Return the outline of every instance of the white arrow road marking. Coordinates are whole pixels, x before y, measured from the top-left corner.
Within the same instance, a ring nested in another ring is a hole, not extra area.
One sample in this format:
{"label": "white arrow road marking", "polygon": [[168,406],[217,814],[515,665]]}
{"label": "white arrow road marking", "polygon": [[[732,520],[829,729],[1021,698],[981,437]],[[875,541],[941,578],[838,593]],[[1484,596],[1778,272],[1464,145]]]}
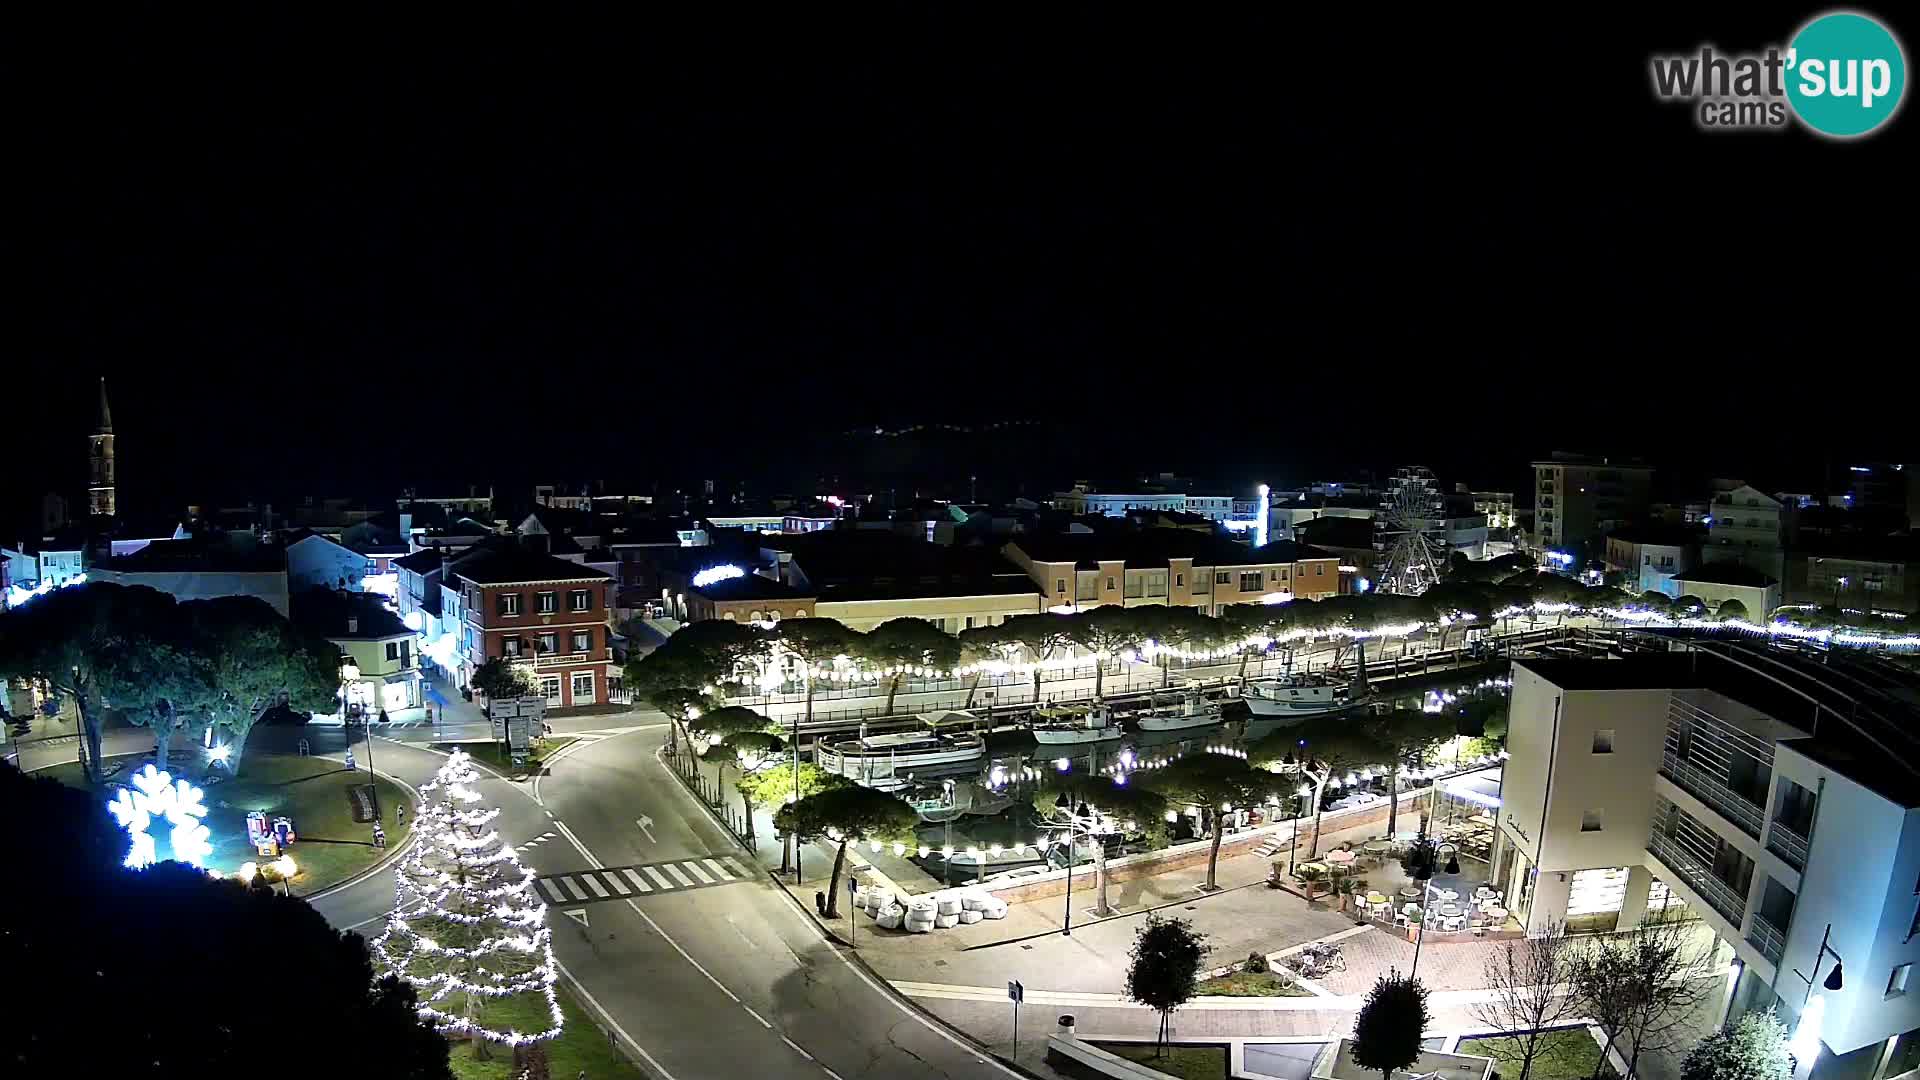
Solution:
{"label": "white arrow road marking", "polygon": [[647,840],[651,843],[658,843],[651,830],[654,822],[650,816],[643,816],[636,820],[636,824],[646,836]]}
{"label": "white arrow road marking", "polygon": [[565,914],[576,921],[583,927],[587,927],[589,924],[587,913],[582,909],[566,909]]}

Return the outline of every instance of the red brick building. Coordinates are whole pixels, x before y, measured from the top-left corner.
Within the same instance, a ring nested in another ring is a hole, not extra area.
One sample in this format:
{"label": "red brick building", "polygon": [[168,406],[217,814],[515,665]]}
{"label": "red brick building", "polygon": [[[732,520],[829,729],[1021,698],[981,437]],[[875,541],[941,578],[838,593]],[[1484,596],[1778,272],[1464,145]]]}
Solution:
{"label": "red brick building", "polygon": [[464,558],[451,570],[462,595],[463,621],[459,675],[464,684],[487,658],[501,657],[529,666],[539,691],[553,708],[607,703],[620,678],[612,657],[610,634],[611,577],[604,572],[522,543]]}

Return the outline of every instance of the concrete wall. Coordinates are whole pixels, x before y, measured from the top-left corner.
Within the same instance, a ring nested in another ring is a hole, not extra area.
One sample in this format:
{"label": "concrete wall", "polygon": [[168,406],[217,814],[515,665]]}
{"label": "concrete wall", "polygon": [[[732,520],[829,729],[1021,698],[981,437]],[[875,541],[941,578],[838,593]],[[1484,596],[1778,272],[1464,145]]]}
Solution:
{"label": "concrete wall", "polygon": [[945,631],[955,633],[970,626],[997,625],[1014,614],[1031,614],[1043,611],[1042,597],[1036,592],[1022,594],[911,598],[853,601],[820,601],[813,604],[815,616],[835,619],[852,629],[865,632],[893,618],[911,617],[937,622],[945,620]]}

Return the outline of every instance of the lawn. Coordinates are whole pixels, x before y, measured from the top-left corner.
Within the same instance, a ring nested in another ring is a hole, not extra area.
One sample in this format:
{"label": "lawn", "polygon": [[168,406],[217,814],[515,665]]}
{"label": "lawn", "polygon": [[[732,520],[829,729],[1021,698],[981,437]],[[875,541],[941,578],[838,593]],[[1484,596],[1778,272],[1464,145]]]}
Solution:
{"label": "lawn", "polygon": [[538,770],[543,762],[577,740],[570,737],[547,737],[530,748],[529,768],[517,770],[512,766],[509,753],[503,744],[495,741],[481,742],[466,742],[455,744],[436,744],[434,748],[449,752],[456,748],[465,750],[476,762],[503,774],[530,773]]}
{"label": "lawn", "polygon": [[[213,851],[207,867],[230,873],[245,861],[260,861],[247,842],[246,813],[256,810],[291,818],[298,839],[289,852],[299,869],[291,884],[295,895],[311,894],[360,872],[384,853],[371,846],[371,824],[354,822],[348,788],[368,782],[365,770],[348,773],[339,762],[313,757],[250,753],[241,764],[240,775],[208,786],[200,774],[179,772],[194,751],[188,747],[169,761],[175,775],[202,784]],[[404,824],[394,824],[394,809],[410,803],[405,791],[384,778],[375,778],[390,850],[399,845],[412,825],[410,812]],[[151,755],[142,754],[110,759],[123,767],[109,779],[101,798],[108,799],[115,784],[123,785]],[[40,773],[76,787],[85,786],[77,762],[50,767]],[[161,856],[168,851],[162,835]]]}
{"label": "lawn", "polygon": [[1225,1046],[1191,1045],[1170,1045],[1161,1049],[1151,1043],[1094,1043],[1098,1048],[1181,1080],[1228,1080],[1228,1051]]}
{"label": "lawn", "polygon": [[1200,981],[1196,993],[1203,996],[1248,997],[1306,997],[1314,995],[1282,976],[1271,973],[1253,973],[1238,971],[1229,974]]}
{"label": "lawn", "polygon": [[[561,1036],[549,1044],[549,1075],[556,1080],[570,1080],[583,1075],[592,1080],[641,1079],[643,1075],[607,1038],[600,1023],[576,1000],[563,982],[556,990],[566,1019]],[[456,1043],[451,1046],[449,1057],[454,1076],[460,1080],[510,1080],[512,1059],[510,1048],[491,1047],[492,1057],[484,1062],[474,1059],[470,1044]],[[526,1030],[547,1025],[543,1001],[525,994],[489,1009],[488,1022]]]}
{"label": "lawn", "polygon": [[[1593,1074],[1601,1055],[1599,1046],[1584,1028],[1569,1028],[1549,1033],[1543,1038],[1541,1051],[1529,1073],[1529,1080],[1588,1080]],[[1465,1039],[1458,1044],[1457,1053],[1495,1057],[1497,1071],[1503,1076],[1517,1076],[1519,1069],[1517,1057],[1510,1065],[1493,1051],[1496,1047],[1512,1045],[1513,1039],[1504,1037]]]}

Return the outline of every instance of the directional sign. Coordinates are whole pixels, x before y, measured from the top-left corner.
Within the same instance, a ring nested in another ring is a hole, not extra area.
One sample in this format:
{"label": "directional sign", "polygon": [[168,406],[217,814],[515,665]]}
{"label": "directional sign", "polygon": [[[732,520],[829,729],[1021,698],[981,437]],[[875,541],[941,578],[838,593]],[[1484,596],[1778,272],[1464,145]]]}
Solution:
{"label": "directional sign", "polygon": [[589,925],[588,917],[585,911],[581,909],[566,909],[565,914],[579,923],[583,928]]}
{"label": "directional sign", "polygon": [[1007,990],[1009,999],[1016,1004],[1022,1003],[1024,998],[1024,986],[1019,980],[1014,980],[1007,983]]}
{"label": "directional sign", "polygon": [[858,883],[854,876],[850,874],[846,879],[846,885],[848,893],[851,896],[857,893]]}
{"label": "directional sign", "polygon": [[650,816],[644,815],[636,820],[636,824],[645,835],[649,842],[658,842],[651,831],[654,821]]}

